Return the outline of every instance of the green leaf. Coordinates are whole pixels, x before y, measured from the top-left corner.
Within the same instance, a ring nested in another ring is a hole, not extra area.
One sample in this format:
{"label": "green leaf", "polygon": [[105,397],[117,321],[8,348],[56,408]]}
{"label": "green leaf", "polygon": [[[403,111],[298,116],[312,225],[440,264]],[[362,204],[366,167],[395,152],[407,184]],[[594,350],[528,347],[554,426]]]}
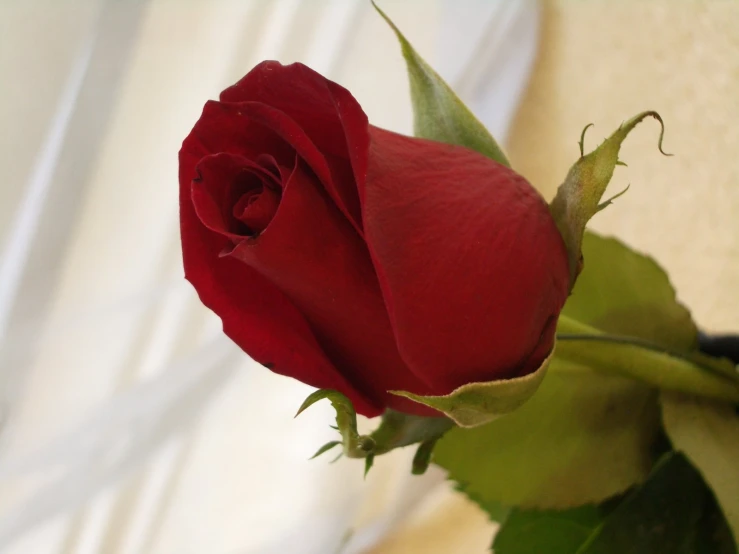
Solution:
{"label": "green leaf", "polygon": [[599,506],[587,506],[565,511],[532,511],[517,509],[505,520],[494,541],[494,552],[500,554],[736,554],[736,550],[725,522],[709,490],[694,467],[681,454],[669,453],[657,464],[646,482],[623,497],[610,500]]}
{"label": "green leaf", "polygon": [[606,238],[586,231],[582,246],[585,263],[584,269],[564,307],[562,314],[570,318],[589,325],[609,334],[635,337],[645,339],[659,345],[679,351],[691,350],[697,343],[697,330],[688,310],[677,301],[675,291],[666,273],[652,258],[636,252],[615,238]]}
{"label": "green leaf", "polygon": [[735,541],[739,543],[739,416],[733,406],[697,398],[682,394],[663,392],[660,398],[665,429],[675,448],[685,453],[699,470],[713,491],[733,533]]}
{"label": "green leaf", "polygon": [[562,316],[558,323],[557,346],[555,354],[555,360],[591,368],[607,374],[619,374],[633,378],[659,389],[690,393],[718,400],[739,403],[739,380],[727,365],[728,361],[690,353],[671,352],[657,345],[634,338],[602,334],[593,328]]}
{"label": "green leaf", "polygon": [[551,354],[537,370],[523,377],[480,383],[468,383],[443,396],[423,396],[403,391],[390,391],[391,393],[408,398],[442,412],[461,427],[475,427],[489,422],[522,406],[536,391],[542,382],[551,358]]}
{"label": "green leaf", "polygon": [[593,216],[614,199],[601,203],[601,199],[612,177],[615,167],[619,162],[618,155],[622,143],[635,126],[647,117],[652,117],[658,120],[662,126],[659,141],[659,148],[662,153],[662,142],[664,131],[664,125],[659,114],[654,111],[645,111],[625,122],[593,152],[584,155],[583,143],[585,131],[589,126],[584,129],[580,140],[581,158],[573,165],[550,205],[551,212],[564,240],[568,254],[572,288],[582,268],[582,257],[581,246],[586,224]]}
{"label": "green leaf", "polygon": [[708,357],[692,350],[696,345],[697,331],[688,311],[676,299],[675,292],[666,274],[652,259],[631,250],[617,240],[586,233],[584,237],[583,250],[586,261],[585,267],[558,321],[556,358],[604,371],[622,373],[660,388],[694,393],[713,398],[739,400],[739,375],[730,361]]}
{"label": "green leaf", "polygon": [[449,86],[418,54],[393,22],[373,1],[374,7],[396,34],[401,46],[402,53],[406,61],[410,80],[411,96],[414,113],[414,132],[416,136],[440,142],[468,147],[506,166],[510,165],[504,154],[488,131],[458,97]]}
{"label": "green leaf", "polygon": [[732,532],[713,494],[709,494],[710,498],[707,506],[699,522],[692,541],[692,550],[687,550],[692,554],[737,554],[737,544],[732,536]]}
{"label": "green leaf", "polygon": [[574,554],[603,520],[603,515],[597,506],[585,506],[578,508],[561,511],[541,511],[514,509],[499,530],[493,544],[494,554]]}
{"label": "green leaf", "polygon": [[708,355],[697,351],[689,352],[687,356],[692,362],[699,366],[708,368],[712,372],[720,374],[724,377],[729,379],[734,382],[739,382],[739,367],[731,360],[727,358],[721,358]]}
{"label": "green leaf", "polygon": [[501,504],[537,508],[567,508],[600,501],[625,490],[646,477],[653,462],[652,445],[659,428],[659,416],[655,391],[637,381],[593,371],[555,358],[537,393],[519,409],[483,426],[470,429],[454,428],[441,438],[434,452],[434,462],[447,470],[450,478],[460,483],[462,489],[484,508]]}
{"label": "green leaf", "polygon": [[632,554],[690,554],[695,533],[710,497],[699,474],[682,455],[671,453],[661,459],[645,484],[638,488],[623,500],[575,553],[578,554],[621,554],[625,552]]}
{"label": "green leaf", "polygon": [[471,490],[463,483],[452,481],[454,489],[463,494],[478,505],[488,516],[491,521],[500,523],[504,522],[511,512],[512,508],[501,503],[490,500],[489,498],[484,500],[476,496],[473,490]]}

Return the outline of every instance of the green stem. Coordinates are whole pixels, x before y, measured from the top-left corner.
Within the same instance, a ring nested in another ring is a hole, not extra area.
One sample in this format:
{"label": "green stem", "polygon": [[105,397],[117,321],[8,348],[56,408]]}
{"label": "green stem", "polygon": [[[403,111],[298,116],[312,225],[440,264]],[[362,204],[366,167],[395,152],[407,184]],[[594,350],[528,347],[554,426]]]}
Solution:
{"label": "green stem", "polygon": [[562,315],[559,319],[555,359],[589,367],[595,370],[614,372],[649,383],[661,389],[679,391],[730,402],[739,403],[739,383],[724,371],[713,367],[703,359],[698,360],[688,354],[678,353],[639,338],[604,334],[590,326]]}
{"label": "green stem", "polygon": [[452,421],[445,417],[423,417],[406,414],[392,410],[388,410],[383,414],[380,426],[369,436],[376,442],[376,454],[382,454],[394,449],[412,444],[421,443],[437,439],[455,425]]}

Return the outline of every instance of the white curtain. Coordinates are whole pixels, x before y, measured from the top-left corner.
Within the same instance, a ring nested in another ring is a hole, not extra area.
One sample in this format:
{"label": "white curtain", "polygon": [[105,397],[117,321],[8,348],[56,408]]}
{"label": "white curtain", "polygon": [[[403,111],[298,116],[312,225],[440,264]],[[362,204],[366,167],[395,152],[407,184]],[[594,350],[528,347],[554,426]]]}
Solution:
{"label": "white curtain", "polygon": [[[409,476],[410,451],[381,457],[365,481],[359,461],[306,460],[318,446],[333,438],[331,408],[320,403],[295,420],[292,416],[310,389],[257,366],[220,334],[220,321],[202,307],[182,276],[177,221],[177,150],[205,103],[263,59],[300,60],[352,90],[374,124],[407,133],[412,128],[405,69],[395,38],[365,0],[2,0],[0,12],[0,260],[0,551],[14,554],[301,553],[362,552],[445,479],[437,469],[420,478]],[[450,80],[497,137],[504,140],[536,51],[538,12],[534,0],[385,0],[379,2],[426,58]]]}

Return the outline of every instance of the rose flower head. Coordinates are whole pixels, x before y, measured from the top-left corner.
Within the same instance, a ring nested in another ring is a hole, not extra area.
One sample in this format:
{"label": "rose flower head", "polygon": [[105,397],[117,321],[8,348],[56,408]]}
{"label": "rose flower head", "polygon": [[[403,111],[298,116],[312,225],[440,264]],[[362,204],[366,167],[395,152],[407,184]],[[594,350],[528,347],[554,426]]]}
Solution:
{"label": "rose flower head", "polygon": [[512,170],[467,148],[401,135],[372,126],[351,93],[301,64],[284,65],[271,61],[262,63],[208,104],[180,150],[180,208],[182,251],[186,278],[193,284],[203,303],[222,319],[225,333],[252,358],[272,370],[319,388],[335,389],[350,398],[359,413],[374,417],[387,408],[420,415],[439,415],[429,408],[388,391],[405,391],[425,396],[445,395],[465,384],[521,377],[536,370],[553,349],[556,321],[568,294],[570,277],[565,246],[545,201],[527,181]]}

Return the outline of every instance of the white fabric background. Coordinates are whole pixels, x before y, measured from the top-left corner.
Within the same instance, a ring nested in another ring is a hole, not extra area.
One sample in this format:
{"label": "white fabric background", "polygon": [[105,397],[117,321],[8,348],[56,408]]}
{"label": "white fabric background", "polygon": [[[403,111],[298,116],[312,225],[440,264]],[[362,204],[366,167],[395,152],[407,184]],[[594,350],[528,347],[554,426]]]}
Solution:
{"label": "white fabric background", "polygon": [[[410,451],[380,458],[365,482],[359,461],[306,461],[316,448],[333,436],[329,406],[317,405],[296,420],[291,417],[310,389],[253,364],[221,335],[219,320],[205,310],[182,277],[177,224],[177,150],[205,103],[263,59],[300,60],[351,89],[375,124],[408,133],[411,123],[405,68],[393,35],[364,0],[3,0],[0,11],[0,165],[3,169],[0,202],[0,551],[12,553],[214,553],[330,553],[339,549],[345,534],[354,531],[343,552],[361,552],[444,480],[439,470],[417,479],[409,476]],[[533,1],[512,3],[501,0],[386,0],[380,3],[418,48],[457,88],[498,138],[504,139],[536,51],[537,8]]]}

